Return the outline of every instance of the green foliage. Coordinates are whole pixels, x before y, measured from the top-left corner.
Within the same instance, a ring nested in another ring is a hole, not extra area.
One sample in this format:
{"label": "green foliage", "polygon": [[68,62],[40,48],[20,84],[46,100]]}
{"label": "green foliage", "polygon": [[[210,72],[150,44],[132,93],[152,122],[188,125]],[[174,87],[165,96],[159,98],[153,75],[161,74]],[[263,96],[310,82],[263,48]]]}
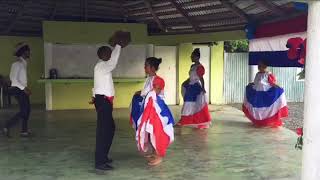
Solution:
{"label": "green foliage", "polygon": [[248,52],[249,50],[249,44],[248,40],[236,40],[234,41],[225,41],[224,46],[225,51],[228,52],[232,53],[235,52]]}
{"label": "green foliage", "polygon": [[299,80],[305,79],[305,68],[297,75]]}

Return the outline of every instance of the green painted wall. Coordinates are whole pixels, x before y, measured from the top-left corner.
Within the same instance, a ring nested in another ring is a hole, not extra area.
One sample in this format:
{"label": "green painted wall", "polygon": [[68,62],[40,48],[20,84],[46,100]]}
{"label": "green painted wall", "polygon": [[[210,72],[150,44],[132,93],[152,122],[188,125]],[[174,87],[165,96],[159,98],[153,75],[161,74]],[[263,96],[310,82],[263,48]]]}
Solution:
{"label": "green painted wall", "polygon": [[211,49],[211,93],[210,97],[212,105],[213,104],[221,104],[224,102],[223,97],[223,86],[224,66],[224,44],[222,41],[217,43],[219,44],[217,45],[213,45]]}
{"label": "green painted wall", "polygon": [[184,44],[179,44],[178,49],[178,85],[177,89],[179,93],[179,104],[183,104],[183,99],[181,93],[181,86],[182,84],[189,76],[188,72],[192,63],[190,58],[191,52],[192,54],[193,48],[192,43],[182,43]]}
{"label": "green painted wall", "polygon": [[[53,96],[52,102],[53,104],[53,110],[74,109],[93,109],[94,106],[87,103],[91,100],[93,83],[84,84],[80,83],[78,84],[55,84],[52,86]],[[129,107],[131,99],[135,92],[142,89],[144,83],[115,83],[115,89],[116,93],[115,97],[114,106],[115,108],[124,107]]]}
{"label": "green painted wall", "polygon": [[43,21],[43,37],[45,42],[60,43],[86,43],[90,44],[103,43],[107,42],[110,37],[114,32],[118,30],[122,30],[131,32],[132,43],[139,44],[144,44],[148,42],[147,27],[145,24],[136,24],[130,23],[132,24],[122,23],[105,23],[83,22],[68,22],[58,21],[60,22],[54,21]]}
{"label": "green painted wall", "polygon": [[[148,36],[146,25],[142,24],[103,23],[67,22],[59,22],[47,21],[43,23],[43,38],[45,42],[62,43],[84,43],[93,44],[106,42],[114,31],[121,29],[122,30],[130,31],[132,36],[132,43],[139,44],[146,44],[146,43],[158,45],[178,45],[179,47],[178,77],[179,83],[178,92],[180,92],[180,87],[183,81],[188,78],[188,71],[191,65],[190,56],[192,49],[192,43],[199,42],[210,42],[222,40],[242,39],[246,34],[242,31],[235,31],[197,34],[177,35]],[[62,84],[53,86],[53,109],[80,109],[93,108],[87,103],[90,97],[92,85],[65,85]],[[116,91],[115,107],[127,107],[130,103],[131,97],[135,91],[140,89],[143,87],[143,83],[131,84],[125,84],[121,83],[115,85]],[[215,77],[217,79],[212,79],[213,90],[219,89],[221,84],[219,80],[217,80],[223,76],[216,77],[218,73],[210,75]],[[214,102],[219,102],[218,99],[220,91],[219,90],[218,95],[214,93]],[[223,61],[222,66],[213,67],[214,71],[221,67],[223,72]],[[68,100],[72,98],[72,102]],[[182,99],[181,94],[179,99]]]}
{"label": "green painted wall", "polygon": [[9,76],[11,65],[15,60],[13,54],[16,44],[23,41],[29,44],[31,48],[31,60],[28,64],[28,86],[32,89],[31,104],[44,104],[45,100],[45,96],[44,85],[39,85],[36,81],[42,76],[44,68],[43,46],[43,42],[42,38],[36,37],[24,37],[4,36],[0,36],[0,74],[7,76]]}
{"label": "green painted wall", "polygon": [[[14,60],[12,54],[15,44],[21,41],[25,41],[30,44],[32,51],[32,60],[29,64],[28,70],[29,86],[33,89],[33,94],[30,101],[34,104],[44,104],[45,100],[44,84],[40,84],[36,82],[40,78],[44,72],[43,41],[57,43],[86,43],[93,44],[106,42],[114,31],[121,29],[122,30],[130,31],[132,35],[132,43],[139,44],[144,44],[148,43],[158,45],[179,45],[178,79],[179,83],[178,92],[180,92],[180,87],[183,81],[188,78],[188,71],[191,65],[190,56],[192,49],[192,43],[201,42],[210,42],[223,40],[242,39],[246,36],[243,31],[235,31],[197,34],[148,36],[146,25],[142,24],[106,23],[76,22],[65,22],[45,21],[43,24],[43,39],[38,37],[20,37],[0,36],[0,45],[1,49],[0,58],[1,63],[0,70],[0,74],[8,75],[11,64]],[[70,85],[61,84],[53,86],[53,109],[82,109],[93,108],[87,103],[90,98],[92,85],[74,84]],[[222,102],[223,55],[223,45],[213,47],[211,70],[212,68],[211,81],[213,93],[210,98],[213,103],[218,103]],[[133,93],[143,87],[143,83],[120,83],[115,85],[116,93],[115,107],[128,107]]]}
{"label": "green painted wall", "polygon": [[[147,30],[146,25],[142,24],[105,23],[98,23],[66,22],[57,22],[47,21],[43,23],[43,33],[44,41],[55,43],[84,43],[89,44],[106,43],[109,38],[115,31],[120,30],[131,31],[132,43],[139,44],[146,44],[148,41]],[[92,108],[94,106],[87,104],[91,97],[91,90],[93,86],[92,84],[54,84],[52,90],[53,90],[52,97],[52,107],[54,110],[63,109],[85,109]],[[117,83],[115,86],[116,91],[114,108],[129,107],[133,93],[143,88],[143,83]]]}

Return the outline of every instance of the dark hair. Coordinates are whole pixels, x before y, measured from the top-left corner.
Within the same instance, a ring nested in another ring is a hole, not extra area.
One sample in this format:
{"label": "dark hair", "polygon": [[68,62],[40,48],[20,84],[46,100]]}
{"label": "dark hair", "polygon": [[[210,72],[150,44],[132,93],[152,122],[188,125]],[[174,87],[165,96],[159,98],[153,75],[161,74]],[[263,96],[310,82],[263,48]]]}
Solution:
{"label": "dark hair", "polygon": [[97,52],[97,56],[101,59],[104,57],[102,56],[109,52],[110,54],[112,52],[110,47],[106,46],[101,46],[98,50]]}
{"label": "dark hair", "polygon": [[15,56],[19,57],[23,55],[26,51],[30,51],[30,47],[27,45],[26,45],[22,47],[15,53]]}
{"label": "dark hair", "polygon": [[193,54],[198,57],[200,57],[200,50],[201,49],[197,48],[193,50],[192,54]]}
{"label": "dark hair", "polygon": [[268,62],[264,60],[260,60],[258,63],[258,64],[262,64],[266,66],[268,66]]}
{"label": "dark hair", "polygon": [[146,63],[147,63],[152,67],[154,67],[157,71],[159,68],[160,63],[161,65],[162,59],[161,58],[151,57],[150,57],[146,59]]}

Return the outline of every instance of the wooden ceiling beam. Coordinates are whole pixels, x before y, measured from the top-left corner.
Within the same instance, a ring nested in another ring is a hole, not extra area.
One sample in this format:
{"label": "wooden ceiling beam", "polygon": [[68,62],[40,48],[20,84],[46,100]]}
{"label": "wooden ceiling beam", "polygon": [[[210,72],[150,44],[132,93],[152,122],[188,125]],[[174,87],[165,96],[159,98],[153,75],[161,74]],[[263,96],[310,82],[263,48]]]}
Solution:
{"label": "wooden ceiling beam", "polygon": [[[212,13],[205,13],[207,14],[211,14],[215,12],[215,11],[219,11],[226,12],[226,14],[228,10],[226,11],[222,11],[222,9],[226,9],[225,7],[221,5],[222,6],[218,5],[220,6],[215,6],[199,7],[186,10],[190,13],[194,13],[208,11],[212,11]],[[163,10],[158,10],[155,8],[153,8],[156,14],[157,12],[158,16],[165,15],[172,15],[180,13],[176,8],[171,8],[171,7],[169,8],[163,8]],[[148,13],[150,12],[148,11],[144,13],[140,13],[143,11],[139,11],[134,14],[133,13],[129,14],[130,17],[137,18],[141,18],[150,16],[152,15]]]}
{"label": "wooden ceiling beam", "polygon": [[101,0],[102,1],[94,0],[96,1],[89,0],[93,2],[91,3],[95,3],[99,5],[99,6],[103,5],[104,6],[111,6],[113,8],[121,8],[122,4],[122,2],[120,5],[119,1],[114,1],[116,0],[111,1]]}
{"label": "wooden ceiling beam", "polygon": [[142,4],[145,2],[142,0],[139,0],[130,2],[124,4],[125,7],[132,6],[134,6],[138,4]]}
{"label": "wooden ceiling beam", "polygon": [[56,15],[58,4],[58,0],[53,0],[54,2],[54,6],[50,14],[49,19],[50,20],[54,20],[55,15]]}
{"label": "wooden ceiling beam", "polygon": [[155,12],[154,11],[152,7],[152,5],[150,1],[148,0],[144,0],[144,2],[149,11],[152,15],[154,20],[157,24],[160,30],[161,29],[162,31],[166,31],[166,30],[162,23]]}
{"label": "wooden ceiling beam", "polygon": [[[223,26],[212,28],[206,28],[201,31],[201,33],[210,33],[215,32],[230,31],[243,30],[243,29],[245,25],[238,25],[240,26],[234,25],[236,26],[227,26],[223,27]],[[182,29],[178,30],[171,30],[165,33],[150,33],[150,35],[171,35],[188,34],[197,34],[199,33],[191,29]]]}
{"label": "wooden ceiling beam", "polygon": [[202,4],[207,4],[205,5],[206,7],[208,3],[209,4],[211,4],[215,6],[219,5],[219,2],[218,1],[210,0],[194,0],[196,1],[185,2],[183,3],[183,7],[194,6],[200,6]]}
{"label": "wooden ceiling beam", "polygon": [[180,6],[181,5],[174,0],[169,0],[176,9],[180,12],[182,16],[184,16],[190,25],[192,25],[192,26],[196,32],[200,32],[200,28],[197,25],[192,19],[193,18],[189,17],[188,12]]}
{"label": "wooden ceiling beam", "polygon": [[0,33],[0,35],[4,35],[9,36],[7,35],[12,36],[21,36],[34,37],[38,37],[42,35],[42,31],[27,32],[23,32],[19,31],[18,32],[14,31],[15,32],[9,32],[11,33],[7,34]]}
{"label": "wooden ceiling beam", "polygon": [[128,11],[127,7],[124,6],[124,5],[126,1],[124,0],[118,0],[119,4],[121,8],[120,9],[122,13],[124,23],[125,22],[129,21],[128,20],[129,14],[128,16]]}
{"label": "wooden ceiling beam", "polygon": [[[193,20],[198,22],[199,21],[210,21],[221,20],[230,18],[234,18],[238,17],[238,16],[231,12],[226,13],[224,12],[222,13],[216,13],[208,14],[200,16],[195,16],[194,15]],[[186,22],[184,17],[178,17],[176,18],[164,19],[161,20],[165,23],[168,22],[176,23],[182,22]],[[138,20],[148,23],[150,23],[150,20],[146,20],[140,19]]]}
{"label": "wooden ceiling beam", "polygon": [[87,22],[88,20],[88,0],[82,0],[82,7],[83,5],[82,9],[82,13],[83,15],[82,16],[84,21]]}
{"label": "wooden ceiling beam", "polygon": [[[195,12],[198,11],[215,10],[225,8],[223,5],[211,5],[203,7],[204,6],[198,6],[194,7],[186,6],[185,4],[181,4],[184,9],[191,10]],[[153,10],[157,13],[163,12],[164,10],[165,12],[174,11],[171,9],[177,9],[171,4],[170,4],[163,6],[153,7]],[[128,15],[130,16],[134,16],[136,14],[140,14],[142,12],[147,11],[147,8],[139,8],[141,9],[133,10],[128,9]]]}
{"label": "wooden ceiling beam", "polygon": [[243,10],[239,8],[228,0],[220,0],[221,4],[227,8],[231,11],[235,13],[237,15],[243,20],[247,22],[251,19],[250,18]]}
{"label": "wooden ceiling beam", "polygon": [[[155,12],[164,11],[169,10],[167,9],[172,9],[175,7],[171,5],[173,4],[168,5],[155,7],[153,7],[153,9]],[[128,9],[128,15],[131,15],[139,13],[146,11],[148,11],[148,8],[147,7],[143,7],[143,8],[132,10],[133,9]]]}
{"label": "wooden ceiling beam", "polygon": [[[232,17],[234,18],[229,18],[217,19],[212,21],[203,19],[204,20],[197,20],[198,24],[198,26],[201,26],[207,24],[232,24],[233,22],[236,23],[246,23],[246,22],[242,20],[237,17]],[[183,22],[177,22],[171,21],[173,22],[166,22],[165,25],[169,27],[170,26],[180,26],[189,25]]]}

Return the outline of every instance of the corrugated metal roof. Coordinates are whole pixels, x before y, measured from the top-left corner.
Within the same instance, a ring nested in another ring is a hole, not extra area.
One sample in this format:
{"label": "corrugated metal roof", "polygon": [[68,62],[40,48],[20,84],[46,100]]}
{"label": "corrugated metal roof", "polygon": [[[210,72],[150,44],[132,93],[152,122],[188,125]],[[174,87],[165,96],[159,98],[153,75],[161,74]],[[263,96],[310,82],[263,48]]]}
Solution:
{"label": "corrugated metal roof", "polygon": [[[16,35],[12,31],[22,29],[14,24],[24,23],[27,25],[23,28],[28,28],[28,23],[30,23],[30,31],[25,31],[27,33],[34,31],[33,25],[35,24],[41,24],[42,20],[83,21],[102,22],[144,22],[150,25],[156,23],[149,8],[147,8],[144,0],[123,0],[119,1],[111,0],[93,0],[81,1],[77,0],[59,1],[55,0],[37,1],[13,0],[2,0],[0,3],[0,32],[6,32],[6,35]],[[283,18],[271,8],[260,3],[255,0],[228,0],[233,6],[229,6],[222,4],[220,0],[176,0],[176,4],[168,0],[148,0],[151,4],[151,8],[161,21],[170,20],[170,24],[176,23],[180,26],[191,25],[193,21],[198,21],[207,29],[218,24],[218,26],[225,26],[228,30],[233,24],[235,28],[239,25],[239,21],[229,21],[239,16],[235,11],[234,7],[246,14],[250,18],[256,21],[267,21],[266,15],[273,19],[278,18]],[[301,14],[301,12],[286,4],[294,0],[268,0],[267,2],[272,2],[274,6],[280,6],[282,10],[290,12],[290,15]],[[42,32],[42,26],[40,25],[35,33]],[[156,32],[166,33],[153,27]],[[7,29],[12,22],[14,27]],[[179,9],[183,9],[186,13],[180,11]],[[27,16],[22,18],[23,14]],[[83,2],[87,2],[86,6]],[[33,22],[38,20],[38,23]]]}

